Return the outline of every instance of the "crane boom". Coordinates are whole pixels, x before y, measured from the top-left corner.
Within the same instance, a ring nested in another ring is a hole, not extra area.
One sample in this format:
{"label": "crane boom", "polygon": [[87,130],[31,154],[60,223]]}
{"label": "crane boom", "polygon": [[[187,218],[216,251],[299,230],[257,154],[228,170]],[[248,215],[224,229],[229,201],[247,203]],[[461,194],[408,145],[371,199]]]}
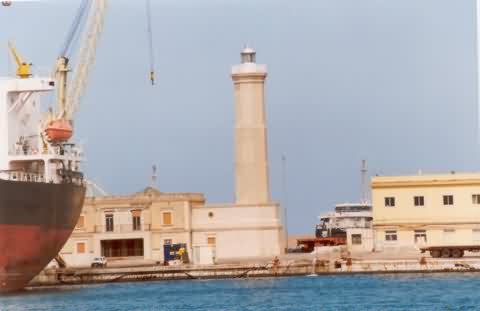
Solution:
{"label": "crane boom", "polygon": [[31,75],[31,69],[30,71],[31,64],[24,62],[21,58],[17,51],[12,42],[8,42],[9,48],[14,58],[17,65],[17,70],[16,74],[21,78],[26,79],[24,78],[29,78]]}
{"label": "crane boom", "polygon": [[87,29],[83,36],[81,43],[81,46],[76,66],[74,70],[75,76],[69,86],[65,110],[65,118],[69,120],[73,119],[73,114],[77,111],[81,97],[85,90],[90,69],[95,60],[96,49],[99,37],[103,29],[105,16],[107,5],[107,0],[94,0],[90,10],[87,22]]}

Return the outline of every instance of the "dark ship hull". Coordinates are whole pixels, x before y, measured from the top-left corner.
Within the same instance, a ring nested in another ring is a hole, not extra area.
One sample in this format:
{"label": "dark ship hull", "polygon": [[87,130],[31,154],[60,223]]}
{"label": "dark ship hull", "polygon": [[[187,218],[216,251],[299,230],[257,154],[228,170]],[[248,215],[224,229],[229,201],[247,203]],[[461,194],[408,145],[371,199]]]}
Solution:
{"label": "dark ship hull", "polygon": [[78,220],[83,205],[85,194],[85,187],[70,183],[58,184],[34,182],[25,182],[0,180],[0,292],[20,290],[45,267],[59,252],[71,234]]}

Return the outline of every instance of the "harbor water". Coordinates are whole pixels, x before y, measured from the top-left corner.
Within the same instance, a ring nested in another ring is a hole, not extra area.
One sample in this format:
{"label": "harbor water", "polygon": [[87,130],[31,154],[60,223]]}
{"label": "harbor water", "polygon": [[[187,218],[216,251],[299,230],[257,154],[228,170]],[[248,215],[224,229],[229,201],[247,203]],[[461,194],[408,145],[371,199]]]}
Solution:
{"label": "harbor water", "polygon": [[450,274],[398,274],[376,275],[323,276],[279,278],[216,280],[174,281],[134,283],[114,283],[94,285],[31,289],[18,293],[0,296],[0,310],[73,310],[77,311],[90,310],[100,311],[107,310],[170,310],[174,311],[187,310],[230,310],[234,311],[256,310],[260,311],[265,310],[480,310],[480,303],[477,298],[480,287],[480,273],[452,273]]}

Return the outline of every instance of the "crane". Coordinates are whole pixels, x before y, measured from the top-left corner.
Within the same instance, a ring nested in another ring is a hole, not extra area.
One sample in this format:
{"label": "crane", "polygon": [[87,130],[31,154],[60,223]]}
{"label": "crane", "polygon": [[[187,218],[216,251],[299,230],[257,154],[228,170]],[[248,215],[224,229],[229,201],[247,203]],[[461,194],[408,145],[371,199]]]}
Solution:
{"label": "crane", "polygon": [[[59,142],[68,141],[73,134],[73,116],[78,109],[80,100],[85,90],[90,70],[95,60],[95,56],[98,40],[103,29],[105,15],[107,7],[107,0],[82,0],[81,4],[78,10],[56,63],[55,75],[57,80],[57,114],[48,116],[45,134],[50,142]],[[69,71],[69,56],[76,39],[80,36],[79,34],[82,24],[86,29],[82,36],[77,62],[74,79],[69,83],[67,77]]]}
{"label": "crane", "polygon": [[[82,0],[82,1],[68,34],[57,61],[55,72],[58,90],[57,97],[57,104],[58,110],[56,114],[51,114],[47,120],[46,135],[49,141],[54,142],[59,142],[68,141],[73,134],[73,116],[78,110],[81,98],[85,91],[90,70],[95,61],[95,57],[98,41],[103,29],[105,16],[107,8],[107,0]],[[152,86],[155,82],[153,42],[151,22],[151,15],[150,0],[146,0],[147,22],[147,28],[149,44],[150,62],[150,73],[149,75]],[[74,69],[74,79],[68,84],[67,76],[70,71],[69,64],[69,55],[76,40],[79,36],[79,30],[86,27],[86,31],[83,34],[78,55],[77,63]]]}
{"label": "crane", "polygon": [[146,0],[146,4],[147,24],[147,32],[149,47],[150,68],[150,72],[149,77],[152,85],[156,84],[155,83],[154,55],[153,46],[153,35],[152,31],[151,12],[151,7],[150,0]]}
{"label": "crane", "polygon": [[10,51],[14,58],[17,65],[17,69],[16,72],[17,76],[23,79],[29,78],[31,75],[31,68],[32,64],[24,62],[17,51],[12,42],[9,41],[8,44]]}

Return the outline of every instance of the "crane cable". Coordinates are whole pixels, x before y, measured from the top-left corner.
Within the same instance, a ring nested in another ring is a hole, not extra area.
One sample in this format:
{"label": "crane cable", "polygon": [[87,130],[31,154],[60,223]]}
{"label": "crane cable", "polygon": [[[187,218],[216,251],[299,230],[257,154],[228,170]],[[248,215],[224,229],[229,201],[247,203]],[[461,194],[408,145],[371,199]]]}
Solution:
{"label": "crane cable", "polygon": [[153,40],[152,28],[151,17],[151,5],[150,0],[146,0],[146,4],[147,24],[147,32],[149,47],[150,70],[150,80],[152,85],[156,84],[155,83],[154,61]]}
{"label": "crane cable", "polygon": [[67,57],[69,56],[72,47],[76,42],[78,40],[80,25],[85,22],[86,16],[92,1],[88,0],[82,0],[80,6],[77,10],[76,15],[68,32],[66,38],[59,54],[60,56]]}

